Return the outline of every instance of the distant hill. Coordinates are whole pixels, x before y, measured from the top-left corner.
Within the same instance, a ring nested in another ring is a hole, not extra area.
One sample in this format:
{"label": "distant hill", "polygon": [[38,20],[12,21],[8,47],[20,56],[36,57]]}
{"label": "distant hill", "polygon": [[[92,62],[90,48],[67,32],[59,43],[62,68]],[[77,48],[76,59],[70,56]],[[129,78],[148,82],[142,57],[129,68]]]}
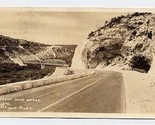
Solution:
{"label": "distant hill", "polygon": [[21,39],[16,39],[9,37],[0,35],[0,64],[9,63],[15,63],[20,65],[24,65],[24,62],[30,60],[30,61],[34,60],[38,61],[42,60],[55,58],[65,60],[70,66],[72,59],[76,46],[77,45],[49,45],[33,42]]}

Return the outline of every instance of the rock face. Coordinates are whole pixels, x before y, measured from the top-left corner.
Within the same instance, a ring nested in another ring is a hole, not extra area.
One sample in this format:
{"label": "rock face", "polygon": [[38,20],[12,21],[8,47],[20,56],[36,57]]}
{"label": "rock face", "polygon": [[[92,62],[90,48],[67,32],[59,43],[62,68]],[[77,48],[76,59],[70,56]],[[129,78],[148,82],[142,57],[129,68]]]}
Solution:
{"label": "rock face", "polygon": [[103,27],[101,27],[95,31],[92,31],[88,36],[88,41],[83,51],[83,61],[84,61],[87,68],[103,68],[107,66],[111,66],[120,67],[124,69],[132,70],[136,70],[142,72],[147,72],[151,69],[150,68],[153,63],[153,49],[155,46],[155,15],[151,13],[141,13],[138,12],[130,14],[124,16],[124,15],[117,17],[112,18],[110,21],[106,21]]}
{"label": "rock face", "polygon": [[84,60],[83,62],[81,58],[84,56],[82,54],[85,47],[85,45],[86,43],[81,42],[80,44],[79,42],[75,50],[74,56],[73,56],[71,68],[74,69],[86,69],[85,64]]}

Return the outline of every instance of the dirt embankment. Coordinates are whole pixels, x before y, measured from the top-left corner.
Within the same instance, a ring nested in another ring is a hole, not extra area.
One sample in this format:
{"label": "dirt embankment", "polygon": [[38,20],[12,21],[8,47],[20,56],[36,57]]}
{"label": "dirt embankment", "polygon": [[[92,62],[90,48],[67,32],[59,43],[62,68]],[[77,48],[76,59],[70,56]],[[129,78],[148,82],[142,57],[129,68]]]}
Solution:
{"label": "dirt embankment", "polygon": [[126,102],[126,113],[130,113],[145,114],[150,113],[148,114],[155,113],[155,106],[154,108],[155,102],[155,86],[155,82],[152,82],[149,75],[147,74],[131,71],[124,71],[122,72],[124,75],[125,88]]}

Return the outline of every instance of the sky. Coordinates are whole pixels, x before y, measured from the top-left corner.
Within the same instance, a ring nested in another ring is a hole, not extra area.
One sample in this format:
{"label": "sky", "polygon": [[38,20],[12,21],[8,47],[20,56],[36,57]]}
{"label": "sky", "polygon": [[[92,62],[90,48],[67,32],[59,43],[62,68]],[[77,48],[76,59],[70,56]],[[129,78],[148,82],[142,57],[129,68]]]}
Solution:
{"label": "sky", "polygon": [[0,20],[0,35],[4,35],[9,36],[15,38],[25,39],[27,40],[48,44],[78,44],[78,43],[87,41],[87,37],[90,32],[97,29],[98,27],[103,26],[105,21],[110,19],[113,17],[117,16],[122,15],[122,13],[116,12],[83,12],[55,11],[27,11],[29,10],[24,11],[20,11],[18,10],[14,11],[4,10],[0,10],[1,19]]}

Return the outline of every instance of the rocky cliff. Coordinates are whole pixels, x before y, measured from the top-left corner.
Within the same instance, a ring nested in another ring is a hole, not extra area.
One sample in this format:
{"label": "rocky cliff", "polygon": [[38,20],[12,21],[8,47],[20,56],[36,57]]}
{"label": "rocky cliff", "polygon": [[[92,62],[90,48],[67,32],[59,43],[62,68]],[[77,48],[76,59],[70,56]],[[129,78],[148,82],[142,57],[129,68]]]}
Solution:
{"label": "rocky cliff", "polygon": [[82,53],[83,55],[83,60],[85,63],[87,68],[103,68],[107,66],[110,66],[121,67],[122,69],[135,70],[143,72],[148,72],[151,66],[153,59],[153,51],[155,40],[155,15],[151,13],[142,13],[137,12],[130,14],[126,15],[122,15],[118,17],[115,17],[110,20],[105,22],[104,26],[99,28],[95,31],[92,31],[88,36],[88,41]]}

